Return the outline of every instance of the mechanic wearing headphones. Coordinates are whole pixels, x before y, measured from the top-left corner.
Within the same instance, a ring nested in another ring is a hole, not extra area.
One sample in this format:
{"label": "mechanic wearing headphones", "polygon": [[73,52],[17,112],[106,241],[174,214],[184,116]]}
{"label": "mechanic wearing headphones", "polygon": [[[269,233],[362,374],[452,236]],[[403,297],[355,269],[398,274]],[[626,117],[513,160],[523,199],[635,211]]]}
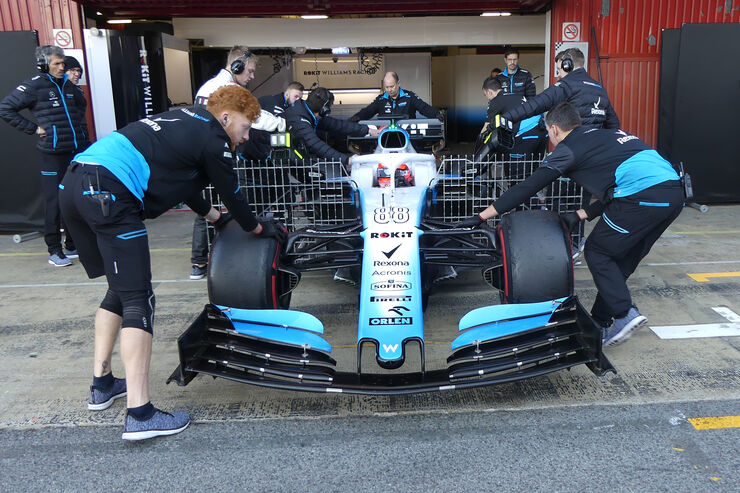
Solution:
{"label": "mechanic wearing headphones", "polygon": [[[238,45],[233,47],[228,54],[226,67],[220,70],[217,75],[203,84],[196,94],[195,101],[196,106],[205,107],[211,94],[216,90],[224,86],[235,85],[246,88],[249,82],[254,79],[258,59],[246,46]],[[196,216],[194,220],[191,250],[191,270],[189,275],[190,279],[195,280],[204,278],[207,272],[207,265],[209,249],[207,223],[200,217]],[[285,120],[261,109],[259,117],[253,124],[251,128],[268,132],[285,131],[286,127]],[[242,153],[246,150],[242,148],[237,151],[237,155]]]}
{"label": "mechanic wearing headphones", "polygon": [[[93,379],[87,409],[100,410],[108,408],[116,398],[127,396],[127,411],[122,439],[137,440],[178,433],[189,424],[189,416],[185,413],[170,414],[154,408],[149,399],[148,372],[151,356],[154,304],[149,248],[144,219],[157,217],[182,200],[220,229],[233,216],[244,230],[283,242],[286,235],[278,224],[270,221],[257,221],[239,188],[232,153],[236,146],[247,139],[251,124],[259,115],[259,104],[247,89],[232,85],[218,90],[211,95],[206,108],[180,108],[134,122],[98,141],[85,151],[76,155],[60,187],[60,203],[73,235],[77,238],[81,261],[90,279],[106,274],[108,290],[96,314]],[[121,334],[121,356],[125,367],[126,379],[116,379],[111,372],[111,355],[119,329]],[[202,189],[211,182],[231,213],[222,213],[212,207],[202,196]]]}
{"label": "mechanic wearing headphones", "polygon": [[374,137],[379,136],[379,130],[353,122],[333,118],[329,116],[334,99],[333,94],[327,89],[323,87],[316,87],[309,95],[305,101],[301,99],[297,100],[294,105],[285,110],[284,114],[288,124],[292,137],[303,143],[313,157],[339,160],[346,168],[351,162],[351,155],[337,151],[319,138],[316,131],[325,131],[344,135],[363,136],[369,134]]}
{"label": "mechanic wearing headphones", "polygon": [[402,117],[408,119],[416,118],[417,111],[428,118],[435,118],[443,121],[443,115],[436,109],[425,102],[412,91],[402,89],[399,83],[399,78],[396,72],[387,72],[383,79],[383,83],[384,93],[376,97],[374,101],[348,119],[353,122],[370,119],[377,114],[380,118],[391,116]]}
{"label": "mechanic wearing headphones", "polygon": [[508,48],[504,54],[504,58],[506,67],[503,72],[499,73],[496,77],[500,83],[505,93],[510,93],[522,95],[528,98],[535,96],[536,92],[536,88],[531,73],[518,65],[519,57],[519,50],[512,48]]}
{"label": "mechanic wearing headphones", "polygon": [[626,281],[656,241],[681,212],[685,196],[679,177],[670,164],[640,139],[621,130],[600,129],[582,124],[575,105],[565,102],[557,105],[546,115],[545,120],[551,143],[556,147],[529,178],[502,194],[492,205],[473,218],[458,223],[458,227],[479,227],[487,220],[514,208],[561,176],[569,177],[597,197],[597,201],[579,210],[562,215],[563,222],[572,230],[584,220],[602,216],[585,243],[585,257],[598,291],[590,316],[604,328],[604,344],[613,345],[626,341],[633,331],[648,322],[632,303]]}
{"label": "mechanic wearing headphones", "polygon": [[[49,252],[48,264],[59,267],[72,265],[70,258],[76,258],[77,254],[73,240],[66,228],[65,246],[63,251],[60,227],[64,226],[60,215],[58,197],[58,186],[74,154],[89,145],[84,116],[85,107],[77,108],[84,101],[84,97],[80,98],[80,91],[69,81],[65,71],[65,52],[57,46],[45,45],[36,48],[37,68],[40,74],[23,82],[0,102],[0,117],[18,129],[28,134],[35,134],[39,137],[37,147],[41,154],[41,185],[45,206],[44,238]],[[30,121],[19,112],[28,108],[36,121]]]}
{"label": "mechanic wearing headphones", "polygon": [[[513,131],[515,135],[515,144],[513,149],[506,151],[504,159],[524,159],[533,154],[544,152],[546,142],[544,129],[540,128],[541,115],[536,115],[525,120],[514,124]],[[484,81],[482,88],[484,96],[488,99],[487,120],[479,134],[485,135],[491,123],[495,121],[495,116],[521,105],[527,99],[520,94],[505,92],[498,78],[490,77]]]}
{"label": "mechanic wearing headphones", "polygon": [[[263,111],[266,111],[277,117],[283,117],[283,113],[299,99],[303,97],[304,86],[299,82],[293,81],[288,84],[283,92],[277,94],[264,96],[258,99]],[[272,150],[270,139],[272,133],[264,130],[258,130],[253,128],[250,132],[250,139],[240,151],[240,156],[247,160],[260,161],[264,162],[270,159]]]}
{"label": "mechanic wearing headphones", "polygon": [[584,68],[585,59],[583,54],[578,48],[572,48],[564,51],[559,60],[558,72],[566,74],[560,80],[537,95],[530,98],[520,106],[502,113],[503,118],[516,122],[532,116],[544,113],[559,103],[566,101],[571,103],[578,109],[583,125],[592,125],[605,128],[615,129],[619,128],[619,120],[609,101],[606,90],[596,81],[589,76]]}

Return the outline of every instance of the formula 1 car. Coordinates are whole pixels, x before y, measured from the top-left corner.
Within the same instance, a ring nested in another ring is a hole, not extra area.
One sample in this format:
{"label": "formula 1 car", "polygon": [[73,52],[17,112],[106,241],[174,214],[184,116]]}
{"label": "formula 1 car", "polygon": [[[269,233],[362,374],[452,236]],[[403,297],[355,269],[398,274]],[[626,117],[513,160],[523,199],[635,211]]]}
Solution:
{"label": "formula 1 car", "polygon": [[[614,369],[602,353],[601,331],[573,293],[573,267],[570,238],[557,213],[545,210],[530,210],[505,214],[496,227],[460,228],[452,222],[435,219],[434,209],[463,207],[471,191],[450,185],[448,177],[479,173],[475,166],[457,170],[457,174],[440,172],[434,155],[415,152],[414,144],[438,140],[438,121],[410,120],[389,123],[374,140],[374,153],[354,156],[350,172],[342,172],[340,163],[312,162],[299,170],[282,167],[266,168],[244,179],[251,191],[250,202],[272,204],[260,212],[273,211],[293,229],[284,245],[245,232],[233,221],[220,231],[212,246],[208,275],[209,304],[178,340],[180,364],[169,379],[185,386],[199,373],[266,387],[307,391],[376,394],[397,394],[466,388],[524,379],[584,364],[599,376]],[[356,334],[356,367],[339,369],[321,321],[311,314],[289,309],[291,294],[305,271],[349,269],[360,289]],[[440,270],[480,268],[484,281],[499,290],[502,303],[475,309],[462,316],[457,329],[451,327],[449,356],[444,367],[427,369],[425,358],[424,314],[429,291]],[[406,359],[415,345],[421,360],[413,365]],[[372,351],[375,365],[362,364],[364,351]],[[371,141],[365,138],[359,145],[367,147]]]}

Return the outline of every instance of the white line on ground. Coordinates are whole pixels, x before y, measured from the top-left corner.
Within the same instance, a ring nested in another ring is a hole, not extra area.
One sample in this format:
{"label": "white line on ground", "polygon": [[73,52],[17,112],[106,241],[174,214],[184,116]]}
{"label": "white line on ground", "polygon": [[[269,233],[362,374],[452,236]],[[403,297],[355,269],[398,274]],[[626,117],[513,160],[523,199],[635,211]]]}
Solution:
{"label": "white line on ground", "polygon": [[649,263],[643,264],[649,266],[670,266],[693,265],[718,264],[729,264],[740,263],[740,260],[725,260],[721,261],[704,261],[682,262],[676,262],[654,263]]}
{"label": "white line on ground", "polygon": [[731,323],[720,323],[651,327],[651,330],[662,339],[675,339],[740,336],[740,315],[726,307],[712,307],[713,310],[727,319]]}

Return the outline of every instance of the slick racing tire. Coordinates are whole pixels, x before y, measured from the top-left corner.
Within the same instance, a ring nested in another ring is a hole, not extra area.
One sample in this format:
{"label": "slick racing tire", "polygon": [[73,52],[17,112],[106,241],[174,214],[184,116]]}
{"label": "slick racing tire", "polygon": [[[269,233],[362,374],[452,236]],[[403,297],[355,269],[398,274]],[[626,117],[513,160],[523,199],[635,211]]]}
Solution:
{"label": "slick racing tire", "polygon": [[209,299],[211,303],[235,308],[254,309],[269,309],[288,308],[291,294],[283,294],[290,290],[285,288],[289,283],[287,274],[277,269],[279,251],[277,242],[270,238],[262,238],[250,232],[245,232],[236,221],[230,221],[218,233],[211,247],[207,281]]}
{"label": "slick racing tire", "polygon": [[501,279],[502,299],[503,303],[528,303],[545,301],[572,295],[574,283],[570,236],[563,226],[557,213],[539,210],[513,212],[503,216],[497,229],[498,248],[502,255],[503,262]]}

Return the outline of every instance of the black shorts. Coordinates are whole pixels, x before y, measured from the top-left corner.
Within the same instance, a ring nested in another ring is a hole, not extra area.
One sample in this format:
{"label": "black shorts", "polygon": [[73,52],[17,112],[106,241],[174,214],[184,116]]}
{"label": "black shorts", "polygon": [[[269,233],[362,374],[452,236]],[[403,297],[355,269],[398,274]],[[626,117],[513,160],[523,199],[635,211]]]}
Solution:
{"label": "black shorts", "polygon": [[[62,182],[59,193],[61,210],[79,253],[79,258],[90,278],[106,275],[110,289],[118,291],[151,290],[151,270],[147,231],[144,225],[141,203],[115,176],[102,166],[76,163],[72,162]],[[98,199],[101,192],[110,194],[107,217]]]}

